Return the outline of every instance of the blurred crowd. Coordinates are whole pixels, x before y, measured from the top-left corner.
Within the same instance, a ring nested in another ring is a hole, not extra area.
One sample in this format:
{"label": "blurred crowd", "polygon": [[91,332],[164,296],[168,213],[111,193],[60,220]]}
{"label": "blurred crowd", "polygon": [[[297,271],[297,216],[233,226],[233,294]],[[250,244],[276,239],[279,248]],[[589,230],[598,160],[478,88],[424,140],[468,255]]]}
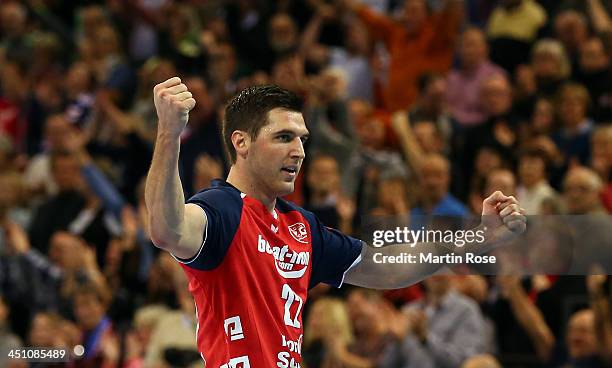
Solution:
{"label": "blurred crowd", "polygon": [[[612,210],[612,0],[288,0],[4,0],[0,2],[0,351],[20,347],[85,347],[85,355],[74,363],[30,363],[29,367],[183,367],[203,365],[195,344],[196,324],[194,306],[184,274],[173,258],[153,246],[145,233],[144,179],[151,159],[157,125],[152,86],[178,74],[198,101],[181,139],[180,174],[187,197],[227,174],[228,168],[219,133],[225,101],[242,88],[256,84],[275,83],[304,97],[304,116],[311,134],[306,148],[307,158],[290,200],[315,213],[326,225],[360,237],[361,218],[384,215],[404,221],[419,215],[463,216],[480,214],[483,198],[497,190],[517,197],[529,215],[606,215]],[[305,332],[301,347],[305,367],[469,367],[612,367],[612,318],[610,312],[610,282],[606,276],[539,275],[498,277],[437,275],[407,289],[383,293],[361,289],[313,288],[304,318]],[[0,366],[28,367],[3,355]],[[599,230],[609,229],[610,219],[605,217]]]}

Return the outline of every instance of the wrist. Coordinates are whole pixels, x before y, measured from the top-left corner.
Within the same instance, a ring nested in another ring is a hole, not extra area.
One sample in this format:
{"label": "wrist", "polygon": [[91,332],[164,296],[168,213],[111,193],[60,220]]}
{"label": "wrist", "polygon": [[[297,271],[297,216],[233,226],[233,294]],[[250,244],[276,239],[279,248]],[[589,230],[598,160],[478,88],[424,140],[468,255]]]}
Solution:
{"label": "wrist", "polygon": [[[160,128],[158,127],[157,133],[157,137],[159,138],[168,139],[179,139],[182,132],[182,128],[181,131],[172,131],[165,129]],[[159,126],[163,125],[169,125],[167,124],[160,123]]]}

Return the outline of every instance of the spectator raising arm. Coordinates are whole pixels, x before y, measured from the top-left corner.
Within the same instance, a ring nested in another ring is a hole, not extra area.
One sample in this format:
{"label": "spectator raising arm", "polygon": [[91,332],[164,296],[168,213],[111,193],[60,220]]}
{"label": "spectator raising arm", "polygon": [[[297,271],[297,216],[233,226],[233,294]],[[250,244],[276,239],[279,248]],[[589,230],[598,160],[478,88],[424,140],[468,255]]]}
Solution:
{"label": "spectator raising arm", "polygon": [[612,317],[610,314],[610,305],[604,289],[604,286],[607,276],[602,274],[603,275],[591,275],[587,276],[587,288],[589,293],[591,308],[594,312],[595,318],[595,332],[601,348],[599,350],[602,358],[605,362],[612,363]]}
{"label": "spectator raising arm", "polygon": [[594,30],[598,33],[608,32],[612,30],[612,21],[609,15],[600,0],[587,0],[588,6],[588,12],[592,22]]}
{"label": "spectator raising arm", "polygon": [[503,294],[507,297],[515,316],[519,323],[531,339],[539,359],[544,362],[549,361],[555,342],[555,338],[538,307],[532,303],[521,285],[518,277],[512,276],[500,276],[498,280],[501,286]]}
{"label": "spectator raising arm", "polygon": [[145,194],[145,201],[148,211],[149,234],[155,245],[181,258],[189,258],[195,255],[203,241],[203,233],[206,226],[206,216],[204,212],[199,206],[192,204],[186,205],[178,171],[178,163],[180,140],[180,135],[188,121],[189,111],[194,107],[196,103],[191,94],[177,76],[155,86],[154,91],[154,100],[159,118],[158,132],[151,167],[146,179]]}

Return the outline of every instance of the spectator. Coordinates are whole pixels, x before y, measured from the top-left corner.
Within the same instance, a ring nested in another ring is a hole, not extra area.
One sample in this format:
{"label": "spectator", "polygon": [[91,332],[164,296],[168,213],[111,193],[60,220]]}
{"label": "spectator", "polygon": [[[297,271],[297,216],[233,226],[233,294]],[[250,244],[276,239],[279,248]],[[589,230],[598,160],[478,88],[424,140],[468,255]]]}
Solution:
{"label": "spectator", "polygon": [[612,104],[610,100],[612,93],[610,86],[612,82],[612,75],[610,72],[610,58],[605,49],[601,38],[597,37],[592,37],[580,45],[580,49],[579,68],[577,72],[577,78],[581,83],[587,87],[592,98],[593,104],[593,116],[596,122],[610,121],[612,118]]}
{"label": "spectator", "polygon": [[571,170],[567,173],[564,182],[564,190],[565,202],[568,214],[578,215],[579,214],[590,214],[605,213],[601,202],[600,193],[602,189],[602,181],[596,173],[588,168],[579,167]]}
{"label": "spectator", "polygon": [[64,151],[60,151],[51,156],[50,161],[52,174],[58,187],[58,193],[45,201],[35,211],[29,231],[29,236],[33,247],[46,254],[48,249],[48,243],[51,236],[55,231],[67,229],[69,225],[77,216],[85,205],[85,198],[80,191],[84,185],[79,170],[79,165],[76,157],[73,155]]}
{"label": "spectator", "polygon": [[[444,275],[434,275],[425,280],[426,294],[424,300],[412,303],[405,307],[404,311],[412,328],[412,332],[407,335],[401,344],[400,353],[407,363],[406,367],[457,367],[468,358],[477,354],[484,353],[485,342],[482,332],[484,328],[484,323],[482,315],[476,303],[451,288],[450,276]],[[410,356],[421,356],[418,360]]]}
{"label": "spectator", "polygon": [[423,179],[423,191],[420,204],[412,209],[411,214],[413,216],[435,215],[436,216],[464,216],[468,214],[468,210],[462,203],[449,193],[450,177],[450,165],[448,160],[441,155],[433,154],[425,157],[421,164],[421,175]]}
{"label": "spectator", "polygon": [[418,77],[427,72],[446,72],[451,66],[453,47],[456,33],[461,20],[462,2],[454,0],[446,0],[441,11],[429,14],[425,0],[406,0],[402,4],[398,22],[394,21],[388,17],[374,12],[366,7],[351,0],[342,0],[366,25],[373,38],[384,42],[390,56],[387,84],[384,88],[383,95],[383,106],[392,112],[410,107],[417,99]]}
{"label": "spectator", "polygon": [[535,149],[523,152],[519,159],[518,168],[520,184],[517,190],[517,198],[525,209],[527,215],[537,215],[541,214],[542,203],[548,199],[556,197],[557,194],[547,181],[547,158],[545,152]]}
{"label": "spectator", "polygon": [[195,304],[188,290],[188,283],[185,276],[175,268],[172,277],[172,282],[177,294],[180,309],[167,312],[161,316],[152,332],[145,359],[145,366],[154,366],[165,361],[169,363],[167,359],[171,356],[170,349],[179,349],[185,351],[191,351],[195,354],[189,354],[192,358],[191,362],[200,360],[199,354],[197,353],[196,336]]}
{"label": "spectator", "polygon": [[367,364],[364,360],[348,352],[349,347],[353,344],[354,340],[351,324],[346,306],[344,301],[324,297],[314,302],[306,324],[306,332],[303,344],[303,350],[304,362],[310,367],[323,367],[335,364],[344,364],[352,366],[356,363]]}
{"label": "spectator", "polygon": [[305,56],[307,61],[320,68],[328,66],[342,70],[347,80],[347,98],[352,99],[361,99],[370,103],[374,103],[374,85],[372,69],[370,63],[373,47],[367,31],[362,23],[356,19],[352,20],[344,25],[345,33],[344,47],[330,47],[318,43],[321,26],[333,15],[333,7],[320,7],[309,23],[303,34],[299,52]]}
{"label": "spectator", "polygon": [[598,174],[606,186],[602,193],[602,201],[609,212],[612,212],[612,126],[610,124],[596,128],[593,134],[591,143],[592,157],[591,166]]}
{"label": "spectator", "polygon": [[591,102],[588,92],[584,86],[578,84],[570,83],[563,86],[559,93],[556,110],[559,115],[559,119],[561,123],[561,129],[552,135],[552,139],[563,156],[566,164],[572,165],[579,164],[585,165],[589,163],[590,157],[590,142],[593,126],[593,122],[588,116],[588,112]]}
{"label": "spectator", "polygon": [[103,292],[94,285],[83,285],[75,290],[73,297],[73,309],[77,324],[82,333],[82,341],[85,353],[82,359],[82,364],[93,364],[100,365],[117,363],[118,359],[118,353],[113,345],[116,340],[116,336],[113,330],[112,322],[106,313],[108,300],[104,296]]}
{"label": "spectator", "polygon": [[312,158],[309,164],[306,176],[306,181],[309,191],[309,197],[306,202],[306,209],[316,214],[319,219],[327,226],[334,228],[339,228],[341,220],[337,207],[341,200],[340,177],[338,163],[332,155],[319,154]]}
{"label": "spectator", "polygon": [[569,56],[574,66],[577,61],[581,45],[587,41],[589,35],[588,24],[588,20],[584,14],[574,10],[566,10],[559,13],[554,20],[554,29],[556,38],[560,40]]}
{"label": "spectator", "polygon": [[483,82],[491,76],[495,74],[504,74],[504,70],[488,60],[488,44],[484,33],[478,28],[472,27],[463,31],[459,45],[458,53],[460,61],[460,68],[454,69],[450,72],[447,82],[447,95],[448,103],[452,116],[460,125],[469,126],[481,124],[487,117],[481,101],[480,89]]}
{"label": "spectator", "polygon": [[501,368],[501,366],[497,360],[493,356],[486,354],[481,355],[477,355],[470,358],[464,362],[461,366],[461,368]]}
{"label": "spectator", "polygon": [[[0,295],[0,350],[7,352],[13,349],[18,349],[22,347],[22,344],[20,340],[11,330],[10,321],[8,318],[10,315],[10,309],[2,295]],[[15,362],[11,359],[3,355],[0,359],[0,365],[12,368],[17,368],[19,362]]]}
{"label": "spectator", "polygon": [[534,0],[503,0],[496,7],[491,14],[487,26],[487,35],[491,42],[491,58],[493,62],[501,66],[509,72],[513,73],[516,67],[527,60],[528,56],[529,48],[536,38],[539,30],[545,25],[547,19],[547,15],[544,9]]}
{"label": "spectator", "polygon": [[447,85],[446,80],[442,75],[426,74],[419,78],[419,96],[415,104],[409,110],[409,120],[415,123],[424,120],[433,121],[443,138],[446,145],[451,135],[451,117],[448,111],[446,103],[445,94],[447,90]]}

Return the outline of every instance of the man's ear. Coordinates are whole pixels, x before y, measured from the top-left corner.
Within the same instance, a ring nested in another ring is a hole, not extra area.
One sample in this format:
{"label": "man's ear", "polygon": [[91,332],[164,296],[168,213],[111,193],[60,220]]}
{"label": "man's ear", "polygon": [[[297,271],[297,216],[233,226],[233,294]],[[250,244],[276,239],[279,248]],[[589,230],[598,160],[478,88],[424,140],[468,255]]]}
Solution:
{"label": "man's ear", "polygon": [[232,143],[238,157],[246,158],[251,142],[250,135],[243,131],[237,130],[232,133],[231,138]]}

